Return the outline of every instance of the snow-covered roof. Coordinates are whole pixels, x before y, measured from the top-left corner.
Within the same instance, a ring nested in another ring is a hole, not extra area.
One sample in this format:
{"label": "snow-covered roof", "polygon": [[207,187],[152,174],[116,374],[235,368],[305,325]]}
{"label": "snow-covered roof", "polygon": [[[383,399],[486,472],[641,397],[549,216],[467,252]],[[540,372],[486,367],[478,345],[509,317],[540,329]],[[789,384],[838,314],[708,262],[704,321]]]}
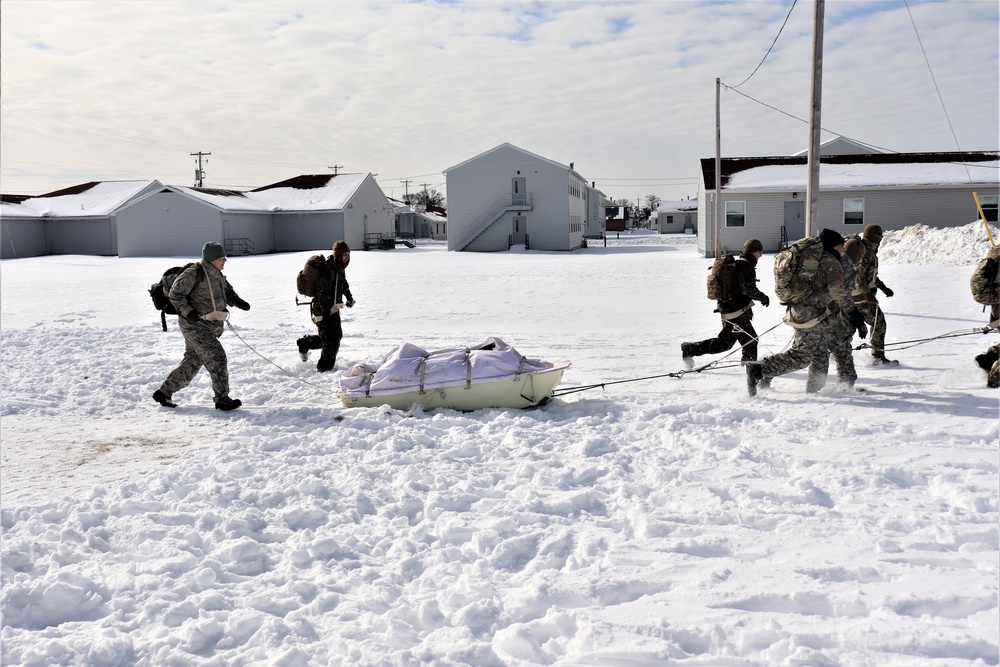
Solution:
{"label": "snow-covered roof", "polygon": [[[820,146],[820,155],[837,155],[860,154],[883,153],[886,152],[842,136],[838,136],[821,143]],[[793,154],[796,156],[806,156],[808,153],[808,148]]]}
{"label": "snow-covered roof", "polygon": [[[820,164],[819,183],[821,188],[837,189],[897,186],[920,186],[965,185],[989,183],[1000,184],[1000,160],[985,163],[969,164],[948,163],[944,164],[897,164],[889,165],[867,164]],[[806,188],[807,165],[773,165],[753,168],[733,174],[725,186],[726,191],[749,190],[785,190]]]}
{"label": "snow-covered roof", "polygon": [[135,180],[133,181],[113,181],[91,182],[42,195],[28,198],[19,203],[0,203],[0,217],[100,217],[110,215],[123,205],[144,192],[163,186],[157,180]]}
{"label": "snow-covered roof", "polygon": [[698,209],[698,198],[675,201],[660,201],[657,210],[660,211],[694,211]]}
{"label": "snow-covered roof", "polygon": [[[995,187],[1000,184],[1000,152],[911,153],[821,156],[819,188],[830,189],[897,187],[925,187],[960,186]],[[722,187],[728,191],[750,191],[805,190],[808,173],[807,157],[770,157],[722,158]],[[701,159],[702,177],[706,189],[715,189],[715,171],[714,158]]]}
{"label": "snow-covered roof", "polygon": [[172,186],[177,191],[227,211],[256,211],[267,212],[318,211],[341,210],[345,208],[369,174],[355,174],[317,175],[304,175],[248,191],[242,191]]}
{"label": "snow-covered roof", "polygon": [[327,211],[344,209],[369,175],[369,174],[304,175],[248,191],[178,186],[164,186],[157,180],[91,182],[44,195],[28,198],[19,203],[9,202],[0,203],[0,217],[98,217],[110,215],[144,193],[153,193],[165,188],[227,211],[270,212],[297,211]]}

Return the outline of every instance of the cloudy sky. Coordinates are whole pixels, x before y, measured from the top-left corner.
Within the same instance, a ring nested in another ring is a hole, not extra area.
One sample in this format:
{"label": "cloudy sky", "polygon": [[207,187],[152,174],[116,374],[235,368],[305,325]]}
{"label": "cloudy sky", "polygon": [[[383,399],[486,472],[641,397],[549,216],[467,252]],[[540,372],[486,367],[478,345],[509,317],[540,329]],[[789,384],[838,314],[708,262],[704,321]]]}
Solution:
{"label": "cloudy sky", "polygon": [[[697,195],[698,159],[715,155],[715,79],[721,78],[722,153],[727,156],[791,154],[807,148],[814,0],[579,2],[336,0],[89,1],[1,0],[0,5],[0,192],[36,195],[91,180],[158,179],[166,184],[193,185],[197,151],[207,152],[206,187],[250,188],[306,173],[373,172],[387,194],[397,197],[424,186],[445,190],[444,170],[505,141],[574,168],[611,197],[681,199]],[[1000,145],[998,49],[1000,25],[997,0],[898,0],[858,1],[826,0],[822,139],[843,135],[891,151],[996,150]]]}

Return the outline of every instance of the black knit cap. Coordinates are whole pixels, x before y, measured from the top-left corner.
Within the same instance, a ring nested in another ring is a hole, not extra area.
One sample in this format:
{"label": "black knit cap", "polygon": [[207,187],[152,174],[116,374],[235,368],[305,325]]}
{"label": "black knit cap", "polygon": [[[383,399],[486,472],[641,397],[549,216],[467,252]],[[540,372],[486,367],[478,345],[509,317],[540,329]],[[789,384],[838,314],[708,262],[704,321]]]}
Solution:
{"label": "black knit cap", "polygon": [[748,239],[744,245],[744,252],[748,254],[755,252],[763,252],[763,246],[761,242],[757,239]]}
{"label": "black knit cap", "polygon": [[834,249],[837,246],[844,244],[844,238],[836,231],[825,228],[821,232],[819,236],[825,250],[830,251]]}
{"label": "black knit cap", "polygon": [[346,252],[349,252],[350,250],[346,242],[342,240],[338,240],[333,244],[333,248],[334,258],[338,257]]}

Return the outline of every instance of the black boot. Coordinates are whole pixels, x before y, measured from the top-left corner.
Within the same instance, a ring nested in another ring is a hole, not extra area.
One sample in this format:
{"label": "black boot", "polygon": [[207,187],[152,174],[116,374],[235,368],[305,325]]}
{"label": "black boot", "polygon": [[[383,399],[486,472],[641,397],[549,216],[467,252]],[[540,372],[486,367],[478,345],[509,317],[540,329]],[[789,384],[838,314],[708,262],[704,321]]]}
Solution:
{"label": "black boot", "polygon": [[172,402],[171,397],[166,394],[160,390],[156,390],[152,396],[153,399],[162,406],[170,408],[177,408],[176,404]]}
{"label": "black boot", "polygon": [[695,356],[692,352],[690,343],[682,343],[681,346],[682,361],[687,369],[691,369],[694,365],[694,361],[693,357]]}
{"label": "black boot", "polygon": [[304,362],[308,361],[309,351],[308,342],[307,338],[303,337],[298,339],[297,343],[300,359]]}
{"label": "black boot", "polygon": [[749,396],[756,396],[757,394],[758,385],[763,384],[763,376],[762,367],[759,362],[748,362],[745,366],[748,392]]}
{"label": "black boot", "polygon": [[242,405],[242,401],[238,399],[233,399],[226,397],[215,401],[215,408],[222,411],[229,411],[237,409]]}
{"label": "black boot", "polygon": [[873,353],[873,361],[872,365],[876,366],[881,365],[898,365],[899,361],[890,359],[885,356],[884,352]]}

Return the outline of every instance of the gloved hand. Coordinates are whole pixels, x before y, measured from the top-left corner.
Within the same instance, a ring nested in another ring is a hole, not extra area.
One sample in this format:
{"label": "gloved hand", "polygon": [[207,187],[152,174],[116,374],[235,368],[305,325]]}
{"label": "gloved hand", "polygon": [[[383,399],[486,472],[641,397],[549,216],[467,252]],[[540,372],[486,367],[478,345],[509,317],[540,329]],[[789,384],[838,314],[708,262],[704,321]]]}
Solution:
{"label": "gloved hand", "polygon": [[760,302],[764,307],[768,307],[770,302],[770,298],[766,295],[762,295]]}
{"label": "gloved hand", "polygon": [[880,283],[879,287],[885,295],[887,297],[892,297],[894,294],[893,290],[892,290],[885,285]]}
{"label": "gloved hand", "polygon": [[352,299],[350,300],[348,300],[345,305],[346,305],[347,308],[352,308],[355,303],[356,302]]}
{"label": "gloved hand", "polygon": [[242,310],[247,311],[250,309],[250,304],[242,299],[238,299],[234,302],[234,306]]}
{"label": "gloved hand", "polygon": [[866,325],[863,314],[855,307],[850,309],[847,314],[851,324],[857,331],[859,336],[863,339],[867,337],[868,331],[867,325]]}
{"label": "gloved hand", "polygon": [[198,314],[197,312],[192,310],[187,314],[181,316],[190,322],[195,323],[203,320],[203,316]]}

